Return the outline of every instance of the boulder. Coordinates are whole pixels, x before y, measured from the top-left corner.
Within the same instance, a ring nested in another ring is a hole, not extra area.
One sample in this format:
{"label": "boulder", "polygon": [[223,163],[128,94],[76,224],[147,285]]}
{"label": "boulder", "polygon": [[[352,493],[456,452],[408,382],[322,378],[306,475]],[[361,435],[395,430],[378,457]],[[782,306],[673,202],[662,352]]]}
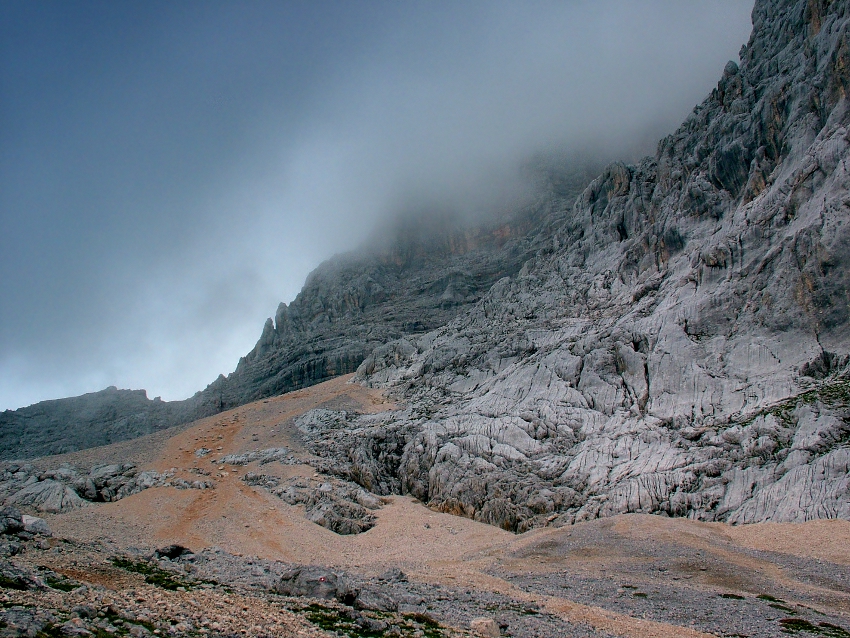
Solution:
{"label": "boulder", "polygon": [[494,619],[485,617],[479,617],[471,620],[470,623],[470,631],[475,635],[484,638],[498,638],[501,634],[498,623]]}
{"label": "boulder", "polygon": [[349,605],[353,604],[359,593],[358,589],[352,586],[346,578],[344,573],[331,571],[326,568],[317,566],[302,566],[288,570],[281,575],[279,580],[273,588],[275,592],[289,596],[302,596],[327,600],[334,599]]}
{"label": "boulder", "polygon": [[24,531],[24,525],[21,512],[17,508],[10,506],[6,506],[1,508],[0,509],[0,533],[5,534],[15,534],[20,531]]}
{"label": "boulder", "polygon": [[44,519],[28,515],[22,515],[21,519],[24,527],[24,531],[37,535],[50,536],[52,535],[52,531]]}
{"label": "boulder", "polygon": [[31,484],[17,492],[7,499],[7,503],[32,506],[40,511],[55,513],[66,511],[80,507],[86,503],[75,491],[65,484],[52,480],[46,480]]}

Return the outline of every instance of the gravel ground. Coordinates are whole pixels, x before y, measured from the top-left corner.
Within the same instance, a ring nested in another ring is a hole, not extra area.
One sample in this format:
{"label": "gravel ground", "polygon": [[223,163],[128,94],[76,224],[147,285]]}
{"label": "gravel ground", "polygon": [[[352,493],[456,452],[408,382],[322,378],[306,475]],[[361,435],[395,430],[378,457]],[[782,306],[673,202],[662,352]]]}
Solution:
{"label": "gravel ground", "polygon": [[[93,503],[63,514],[42,514],[56,536],[0,534],[0,636],[233,636],[404,636],[430,638],[469,635],[473,619],[488,619],[491,635],[526,637],[708,638],[712,636],[815,636],[850,638],[850,525],[845,521],[819,521],[798,525],[763,524],[739,527],[642,515],[619,516],[558,529],[538,529],[520,535],[430,509],[408,496],[383,497],[373,528],[363,533],[342,536],[309,521],[303,505],[292,505],[243,479],[247,473],[268,474],[283,482],[334,483],[301,446],[294,420],[308,409],[331,406],[368,412],[387,408],[379,395],[339,380],[218,415],[129,451],[122,443],[62,459],[79,465],[117,459],[195,479],[199,468],[214,474],[215,489],[195,490],[155,487],[112,503]],[[346,583],[359,598],[327,600],[306,589],[296,596],[280,585],[298,565]],[[223,464],[224,456],[284,447],[298,457],[294,463],[252,461],[242,467]],[[176,543],[195,550],[191,557],[155,558],[153,550]],[[210,450],[209,457],[195,454],[200,447]]]}
{"label": "gravel ground", "polygon": [[172,560],[160,558],[146,550],[124,551],[105,543],[82,544],[54,539],[34,538],[20,541],[16,556],[0,560],[0,637],[27,636],[156,636],[324,636],[400,636],[437,638],[470,635],[466,629],[475,618],[490,618],[499,626],[501,635],[531,638],[558,636],[581,638],[612,636],[586,625],[574,625],[533,605],[498,594],[411,582],[398,570],[380,578],[346,574],[348,585],[359,591],[378,592],[378,603],[367,609],[358,600],[348,606],[332,599],[284,596],[274,593],[276,582],[292,565],[213,550]]}

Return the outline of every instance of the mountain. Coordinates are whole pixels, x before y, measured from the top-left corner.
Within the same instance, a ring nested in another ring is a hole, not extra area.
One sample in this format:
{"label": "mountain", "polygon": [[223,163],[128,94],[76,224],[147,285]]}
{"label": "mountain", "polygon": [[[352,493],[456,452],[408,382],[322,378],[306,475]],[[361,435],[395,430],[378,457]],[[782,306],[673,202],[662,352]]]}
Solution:
{"label": "mountain", "polygon": [[148,434],[218,412],[216,406],[206,403],[200,394],[186,401],[164,402],[157,398],[150,400],[144,390],[120,390],[113,386],[104,390],[75,397],[45,401],[13,411],[7,410],[0,414],[0,459],[27,458],[65,453],[108,444]]}
{"label": "mountain", "polygon": [[364,248],[329,259],[310,274],[301,292],[291,304],[280,303],[274,319],[268,319],[254,349],[242,358],[232,374],[218,378],[203,393],[226,409],[314,384],[342,374],[353,373],[374,349],[400,337],[425,333],[446,324],[461,311],[476,304],[497,280],[517,275],[524,263],[541,249],[569,205],[601,169],[592,160],[572,158],[563,165],[552,159],[540,160],[532,169],[537,188],[535,200],[497,221],[470,223],[446,212],[399,219]]}
{"label": "mountain", "polygon": [[402,219],[366,246],[323,263],[309,276],[302,291],[290,305],[280,304],[274,321],[270,317],[255,348],[241,359],[234,373],[221,377],[186,401],[149,401],[144,390],[107,390],[69,398],[47,401],[13,411],[0,412],[0,459],[20,459],[73,451],[128,439],[208,416],[253,401],[312,385],[342,374],[353,373],[373,349],[399,337],[420,334],[446,324],[461,310],[476,303],[497,279],[517,274],[525,261],[544,243],[557,218],[601,169],[598,161],[550,156],[527,167],[536,183],[537,199],[497,221],[473,224],[447,213]]}
{"label": "mountain", "polygon": [[312,416],[304,439],[327,462],[322,468],[379,494],[411,494],[434,508],[517,531],[634,511],[734,523],[850,517],[850,296],[848,85],[850,81],[849,10],[846,3],[822,0],[758,0],[753,11],[753,32],[737,63],[728,62],[715,89],[658,148],[656,154],[633,165],[615,162],[590,181],[582,168],[553,180],[513,216],[489,224],[466,226],[439,217],[423,224],[399,224],[379,246],[334,258],[316,269],[291,305],[282,304],[253,349],[227,378],[222,376],[177,411],[188,420],[357,370],[356,381],[388,392],[401,408],[378,416],[333,409]]}
{"label": "mountain", "polygon": [[659,143],[656,155],[631,166],[615,162],[593,181],[553,228],[551,235],[515,276],[498,280],[481,300],[441,328],[415,339],[401,339],[376,349],[358,369],[359,382],[388,389],[404,408],[377,424],[365,418],[323,434],[315,445],[344,473],[374,491],[409,493],[435,508],[518,531],[629,512],[643,512],[740,523],[850,517],[850,380],[847,375],[850,299],[850,187],[847,89],[850,82],[850,9],[845,2],[759,0],[753,9],[753,32],[737,63],[728,63],[717,86],[676,132]]}

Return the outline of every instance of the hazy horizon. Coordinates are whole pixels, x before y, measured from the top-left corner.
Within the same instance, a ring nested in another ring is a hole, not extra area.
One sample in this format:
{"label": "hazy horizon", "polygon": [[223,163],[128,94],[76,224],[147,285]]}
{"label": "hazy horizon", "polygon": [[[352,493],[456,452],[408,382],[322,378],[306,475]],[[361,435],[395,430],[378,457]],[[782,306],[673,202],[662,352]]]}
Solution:
{"label": "hazy horizon", "polygon": [[390,2],[315,3],[19,2],[0,3],[0,299],[0,410],[117,386],[172,400],[186,398],[233,369],[259,338],[265,319],[296,296],[308,273],[331,255],[357,247],[381,224],[401,212],[446,208],[476,215],[512,194],[520,166],[536,154],[594,149],[606,158],[653,151],[658,137],[670,133],[707,96],[750,35],[752,0],[682,1],[396,3]]}

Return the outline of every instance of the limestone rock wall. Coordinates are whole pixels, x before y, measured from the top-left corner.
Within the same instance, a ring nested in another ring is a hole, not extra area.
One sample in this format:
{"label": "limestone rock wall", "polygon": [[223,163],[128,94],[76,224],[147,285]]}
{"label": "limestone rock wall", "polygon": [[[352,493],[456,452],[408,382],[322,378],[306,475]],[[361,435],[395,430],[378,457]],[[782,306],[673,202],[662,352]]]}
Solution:
{"label": "limestone rock wall", "polygon": [[738,65],[730,61],[716,87],[674,134],[659,143],[657,155],[634,166],[614,163],[589,185],[543,247],[513,276],[498,281],[479,302],[440,330],[377,348],[357,371],[360,382],[391,388],[409,407],[388,428],[408,436],[396,473],[401,488],[436,507],[516,530],[626,512],[651,512],[730,522],[789,521],[850,516],[847,354],[850,350],[848,279],[850,275],[850,114],[846,92],[850,75],[850,10],[846,3],[797,0],[758,0],[753,12],[754,30]]}
{"label": "limestone rock wall", "polygon": [[547,241],[553,225],[599,169],[592,160],[575,160],[569,169],[561,169],[541,181],[536,199],[502,221],[468,225],[448,216],[426,216],[401,223],[386,237],[376,239],[370,247],[332,258],[318,267],[308,278],[297,298],[289,305],[281,303],[273,320],[269,318],[254,349],[241,359],[234,373],[216,380],[201,394],[207,401],[227,409],[255,400],[312,385],[338,375],[354,372],[374,349],[403,336],[421,334],[441,326],[478,301],[499,278],[516,275],[525,261]]}

